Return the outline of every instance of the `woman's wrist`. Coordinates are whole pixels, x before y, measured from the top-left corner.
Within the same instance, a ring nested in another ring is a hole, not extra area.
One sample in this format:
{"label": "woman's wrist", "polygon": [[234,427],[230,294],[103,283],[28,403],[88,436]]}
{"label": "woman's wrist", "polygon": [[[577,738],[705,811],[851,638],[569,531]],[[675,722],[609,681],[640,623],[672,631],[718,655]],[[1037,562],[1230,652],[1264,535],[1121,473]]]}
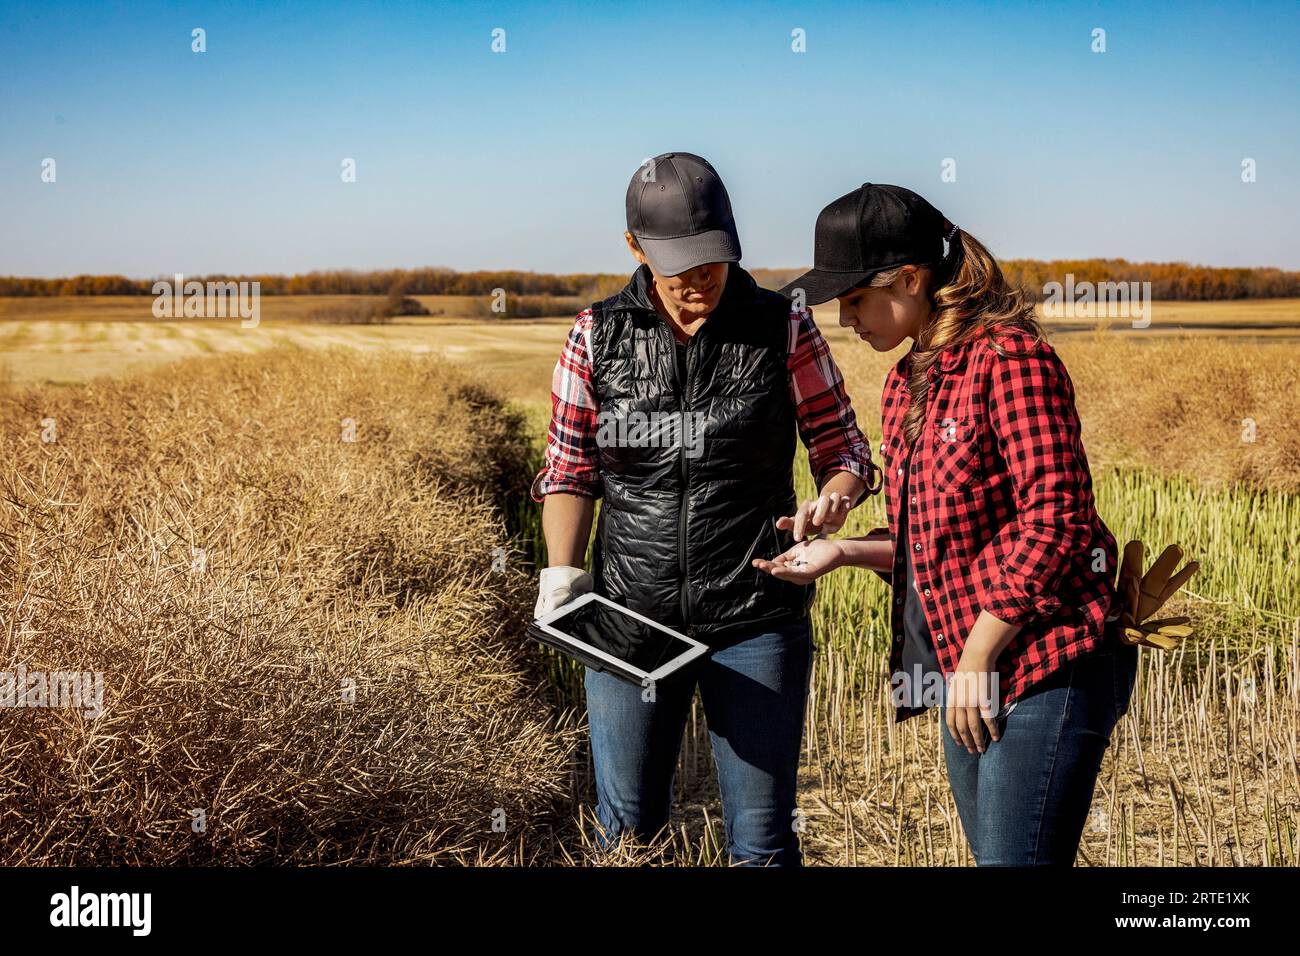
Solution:
{"label": "woman's wrist", "polygon": [[969,656],[971,665],[975,666],[994,665],[1001,654],[1021,630],[1021,626],[1008,624],[986,611],[981,611],[968,635],[963,647],[963,658]]}
{"label": "woman's wrist", "polygon": [[991,671],[996,669],[997,654],[986,646],[980,646],[978,642],[974,644],[965,644],[959,657],[958,669],[962,670]]}

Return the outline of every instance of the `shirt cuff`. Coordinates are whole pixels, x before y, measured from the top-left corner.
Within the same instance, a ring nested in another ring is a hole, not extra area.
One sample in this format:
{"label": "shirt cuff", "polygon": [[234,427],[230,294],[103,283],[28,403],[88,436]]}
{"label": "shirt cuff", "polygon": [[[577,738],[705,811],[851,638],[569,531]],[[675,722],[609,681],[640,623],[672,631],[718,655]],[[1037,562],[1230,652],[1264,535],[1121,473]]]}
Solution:
{"label": "shirt cuff", "polygon": [[1029,592],[1023,588],[1003,582],[996,585],[989,593],[982,607],[1003,622],[1015,626],[1024,626],[1037,619],[1049,617],[1056,613],[1062,606],[1062,600],[1055,595]]}
{"label": "shirt cuff", "polygon": [[588,481],[572,478],[561,478],[547,477],[550,473],[547,469],[543,469],[534,479],[530,488],[530,496],[534,502],[542,502],[545,496],[554,493],[570,493],[595,498],[600,497],[601,486],[599,481]]}
{"label": "shirt cuff", "polygon": [[826,483],[834,473],[842,471],[851,473],[869,487],[872,485],[870,476],[873,463],[867,460],[849,455],[838,455],[818,466],[815,477],[816,484],[819,491]]}

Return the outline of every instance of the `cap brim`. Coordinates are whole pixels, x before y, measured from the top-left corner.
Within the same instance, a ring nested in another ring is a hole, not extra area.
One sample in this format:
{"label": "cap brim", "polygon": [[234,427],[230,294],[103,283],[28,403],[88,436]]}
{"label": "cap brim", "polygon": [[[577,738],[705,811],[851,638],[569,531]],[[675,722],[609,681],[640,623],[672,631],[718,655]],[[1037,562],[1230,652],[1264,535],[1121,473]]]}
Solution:
{"label": "cap brim", "polygon": [[882,270],[875,270],[860,272],[831,272],[813,269],[788,284],[780,290],[781,294],[793,298],[798,291],[802,290],[805,304],[818,305],[839,297],[875,275]]}
{"label": "cap brim", "polygon": [[734,230],[720,229],[689,236],[666,239],[653,239],[637,236],[637,241],[656,273],[667,276],[673,276],[705,264],[719,262],[738,262],[741,258],[741,250],[738,236]]}

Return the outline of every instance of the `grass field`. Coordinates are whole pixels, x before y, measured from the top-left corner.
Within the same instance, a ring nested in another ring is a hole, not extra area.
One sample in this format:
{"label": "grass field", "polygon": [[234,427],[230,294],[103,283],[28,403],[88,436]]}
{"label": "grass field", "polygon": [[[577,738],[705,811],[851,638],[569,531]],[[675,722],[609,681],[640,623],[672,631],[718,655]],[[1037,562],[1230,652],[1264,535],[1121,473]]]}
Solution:
{"label": "grass field", "polygon": [[[153,368],[184,357],[253,352],[282,345],[355,348],[366,351],[392,349],[413,354],[431,353],[501,374],[500,384],[512,398],[545,401],[551,367],[572,317],[490,322],[465,317],[469,296],[416,296],[431,313],[430,317],[401,317],[386,325],[325,325],[307,321],[313,310],[344,301],[366,301],[364,297],[268,296],[261,299],[261,321],[256,328],[242,329],[237,322],[216,320],[160,320],[152,317],[150,297],[0,298],[0,376],[16,381],[65,383]],[[1151,326],[1141,330],[1116,319],[1107,332],[1122,341],[1156,341],[1169,336],[1245,339],[1263,344],[1300,343],[1300,299],[1217,302],[1154,302]],[[814,308],[819,325],[839,351],[856,346],[856,340],[838,327],[834,303]],[[1090,333],[1096,323],[1073,320],[1047,323],[1057,336],[1068,341]]]}
{"label": "grass field", "polygon": [[[1300,335],[1300,299],[1260,299],[1211,302],[1159,301],[1152,304],[1152,328],[1144,331],[1192,330],[1213,326],[1222,330],[1248,332],[1282,331]],[[157,322],[152,313],[152,296],[74,296],[66,297],[0,297],[0,321],[118,322],[123,321]],[[260,298],[262,320],[274,323],[310,321],[312,312],[330,305],[379,302],[382,297],[299,295],[291,296],[264,296]],[[470,305],[475,296],[413,296],[436,318],[471,318]],[[813,308],[821,322],[833,324],[836,307],[834,302]],[[1053,320],[1058,327],[1090,326],[1096,323],[1080,319]],[[1112,321],[1118,332],[1125,320],[1117,319]]]}
{"label": "grass field", "polygon": [[[454,521],[450,494],[488,465],[476,397],[444,403],[441,391],[467,395],[465,381],[487,381],[525,411],[523,433],[539,440],[545,429],[549,377],[570,319],[474,323],[450,315],[377,326],[313,325],[302,320],[310,304],[265,298],[261,327],[132,319],[139,300],[5,300],[0,303],[0,355],[13,379],[1,426],[21,453],[6,472],[8,554],[24,539],[13,509],[40,488],[51,521],[66,501],[102,517],[124,507],[155,538],[167,527],[201,526],[230,544],[229,597],[185,612],[235,628],[244,644],[263,632],[251,622],[288,614],[299,637],[328,624],[338,655],[356,655],[344,638],[357,621],[398,650],[424,614],[444,614],[449,632],[498,655],[532,600],[526,583],[513,578],[502,605],[478,566],[422,577],[420,557]],[[1156,304],[1150,330],[1052,331],[1074,381],[1102,516],[1120,541],[1181,542],[1203,567],[1175,608],[1195,617],[1200,637],[1174,655],[1144,651],[1132,709],[1114,734],[1079,857],[1082,864],[1295,865],[1300,861],[1300,587],[1300,437],[1293,404],[1300,391],[1300,345],[1289,330],[1300,318],[1300,301]],[[814,863],[971,863],[945,781],[935,715],[893,726],[886,696],[887,592],[874,574],[842,570],[821,584],[814,615],[818,646],[801,783],[807,853]],[[718,863],[722,832],[703,716],[696,705],[677,778],[678,821],[666,857],[680,862]],[[557,700],[532,765],[554,793],[566,753],[573,813],[586,801],[581,705],[573,667],[543,656]],[[76,596],[93,581],[103,542],[75,523],[57,525],[62,556],[32,540],[31,567],[67,588],[67,646],[92,638],[97,618]],[[842,332],[825,309],[817,310],[866,431],[879,442],[879,384],[898,353],[881,356]],[[136,532],[132,563],[113,572],[132,587],[121,613],[147,615],[189,592],[149,589],[164,564]],[[312,434],[361,404],[360,420],[386,438],[365,462],[349,462]],[[462,808],[442,807],[457,834],[451,847],[418,838],[404,822],[402,852],[417,858],[469,858],[485,852]],[[297,577],[258,593],[257,618],[242,617],[233,587],[285,561]],[[74,428],[58,451],[63,472],[50,472],[35,437],[46,416]],[[236,791],[243,838],[255,856],[266,821],[251,789]],[[510,499],[525,555],[537,546],[537,513],[516,486]],[[372,719],[418,735],[453,717],[422,709],[418,723],[381,706]],[[350,805],[313,770],[315,806],[335,824]],[[325,618],[299,617],[295,580],[328,597]],[[563,861],[565,853],[534,833],[507,853]],[[354,493],[369,486],[392,505],[369,526]],[[850,533],[886,523],[875,498],[853,513]],[[487,692],[518,713],[520,684],[513,678]],[[404,779],[396,779],[403,814],[428,813]],[[521,767],[528,759],[490,723],[486,732]],[[457,674],[452,640],[437,652],[442,674]],[[134,739],[124,729],[112,758],[131,763]],[[275,715],[261,711],[249,733],[275,734]],[[408,585],[422,596],[410,608],[391,589]],[[802,454],[796,468],[804,495],[812,492]],[[490,518],[480,513],[474,534],[491,540]],[[107,635],[97,647],[110,656],[126,652]],[[212,356],[175,375],[170,362]],[[295,723],[289,727],[310,753],[313,738]],[[286,794],[298,785],[288,772],[275,779]],[[318,843],[301,842],[301,856],[323,853]],[[366,815],[383,812],[382,801],[359,805]],[[94,842],[98,859],[112,859],[111,848]],[[0,771],[21,780],[23,764]],[[410,750],[409,769],[428,756]]]}
{"label": "grass field", "polygon": [[250,354],[281,346],[312,348],[342,347],[364,351],[392,351],[407,354],[433,354],[502,374],[502,382],[515,397],[537,399],[549,380],[538,375],[547,376],[565,332],[563,321],[511,322],[507,330],[479,321],[420,318],[387,325],[317,325],[294,322],[264,322],[249,330],[221,321],[22,321],[0,325],[0,357],[11,380],[22,382],[78,383],[100,375],[116,375],[156,368],[183,358],[229,354]]}
{"label": "grass field", "polygon": [[[51,673],[70,668],[103,675],[103,711],[92,718],[73,708],[6,710],[0,733],[0,864],[454,863],[556,856],[544,837],[566,792],[575,732],[557,727],[519,636],[530,603],[531,575],[494,557],[510,548],[501,512],[530,451],[519,417],[459,368],[424,356],[291,350],[193,360],[165,370],[74,388],[46,386],[0,396],[0,670]],[[51,430],[32,431],[33,414]],[[494,812],[510,826],[494,831]]]}
{"label": "grass field", "polygon": [[[1074,378],[1101,513],[1121,543],[1137,536],[1157,548],[1178,541],[1203,567],[1170,613],[1188,612],[1200,626],[1198,639],[1174,655],[1144,651],[1133,707],[1114,735],[1079,854],[1084,865],[1295,865],[1300,862],[1300,779],[1296,739],[1300,720],[1300,494],[1300,454],[1293,401],[1300,392],[1300,342],[1209,330],[1242,317],[1239,307],[1178,303],[1153,314],[1198,322],[1202,331],[1182,334],[1145,330],[1051,332]],[[801,772],[801,805],[808,817],[804,840],[810,860],[827,864],[942,865],[972,863],[947,786],[935,714],[895,728],[887,696],[888,592],[867,572],[849,571],[822,582],[814,614],[818,645],[809,714],[808,750]],[[697,701],[679,768],[677,797],[682,829],[649,855],[690,862],[720,862],[722,836],[704,718]],[[818,310],[819,323],[831,342],[865,429],[878,441],[880,383],[900,353],[877,355],[833,325],[834,311]],[[849,534],[887,524],[877,499],[854,511]],[[1245,314],[1293,322],[1297,303],[1250,304]],[[559,662],[557,679],[574,707],[582,705],[576,671]],[[803,496],[814,493],[802,453],[796,468]],[[1260,427],[1252,442],[1243,440],[1242,420],[1250,418]],[[545,407],[534,408],[534,431],[545,428]]]}
{"label": "grass field", "polygon": [[[1224,303],[1154,303],[1150,328],[1136,330],[1126,323],[1089,331],[1058,323],[1048,325],[1075,379],[1088,447],[1107,461],[1193,475],[1216,482],[1256,481],[1300,491],[1300,443],[1291,396],[1300,393],[1300,299]],[[253,353],[280,346],[436,355],[466,365],[498,391],[535,411],[549,407],[550,375],[572,317],[538,320],[483,321],[454,317],[466,307],[464,297],[423,297],[424,306],[447,315],[398,319],[387,325],[314,324],[303,320],[329,296],[267,297],[259,326],[245,330],[234,321],[130,319],[130,315],[148,314],[148,297],[0,299],[0,380],[67,384],[151,369],[188,357]],[[889,366],[902,352],[879,356],[837,325],[834,305],[816,308],[817,321],[831,343],[866,430],[878,429],[879,387]],[[1261,439],[1249,443],[1240,438],[1246,420],[1254,421]],[[1112,379],[1121,373],[1129,377],[1119,388]]]}

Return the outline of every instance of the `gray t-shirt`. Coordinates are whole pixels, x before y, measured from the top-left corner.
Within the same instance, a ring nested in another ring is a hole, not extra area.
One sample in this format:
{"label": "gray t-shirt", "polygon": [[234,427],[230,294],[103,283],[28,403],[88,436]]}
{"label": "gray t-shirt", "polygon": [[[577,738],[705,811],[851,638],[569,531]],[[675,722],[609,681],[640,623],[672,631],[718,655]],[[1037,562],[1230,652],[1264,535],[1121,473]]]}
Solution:
{"label": "gray t-shirt", "polygon": [[[908,520],[908,477],[910,473],[910,451],[909,460],[904,469],[904,481],[900,493],[904,507],[897,538],[897,545],[905,556],[906,577],[903,616],[904,639],[902,649],[902,670],[908,682],[910,692],[908,706],[923,707],[922,692],[929,680],[927,674],[942,673],[922,605],[922,600],[916,589],[912,552],[907,542]],[[919,682],[917,678],[917,665],[921,667]]]}
{"label": "gray t-shirt", "polygon": [[[908,461],[904,469],[904,479],[900,493],[904,506],[897,537],[897,547],[904,550],[906,574],[903,618],[904,638],[902,650],[902,671],[908,682],[905,686],[910,690],[910,699],[905,701],[907,706],[925,709],[924,690],[934,679],[928,676],[936,673],[942,687],[942,671],[925,616],[922,596],[918,593],[912,556],[913,550],[907,544],[909,509],[908,481],[910,477],[910,451]],[[1008,715],[1015,706],[1014,702],[1005,710]]]}

